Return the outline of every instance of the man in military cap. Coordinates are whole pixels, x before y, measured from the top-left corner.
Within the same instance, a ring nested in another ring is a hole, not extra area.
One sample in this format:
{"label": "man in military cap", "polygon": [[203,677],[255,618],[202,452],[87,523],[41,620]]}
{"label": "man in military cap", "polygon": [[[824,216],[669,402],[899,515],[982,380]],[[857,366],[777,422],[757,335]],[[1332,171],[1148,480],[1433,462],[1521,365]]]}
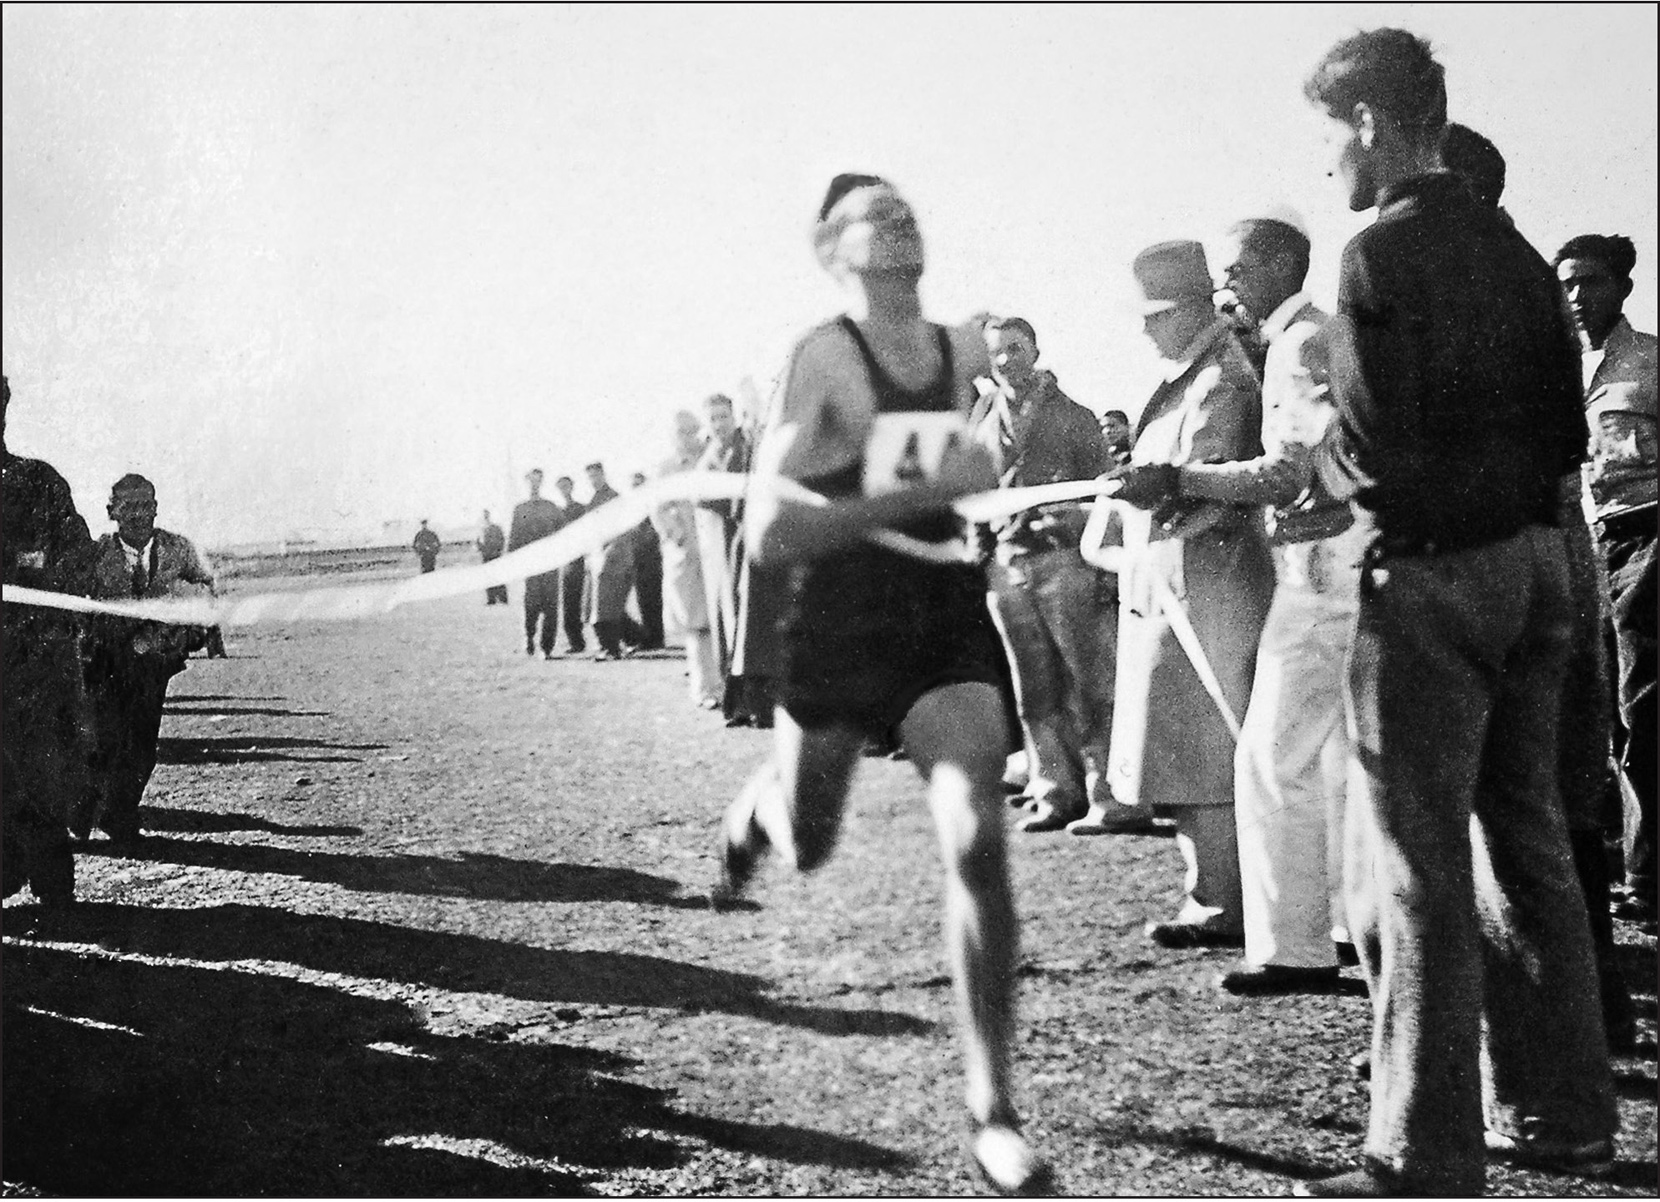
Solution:
{"label": "man in military cap", "polygon": [[[67,829],[73,810],[85,800],[87,747],[80,726],[83,690],[75,621],[66,614],[7,601],[4,606],[3,674],[0,691],[3,702],[3,784],[0,788],[0,886],[7,897],[29,884],[36,898],[49,906],[73,902],[74,870]],[[62,476],[44,461],[15,457],[5,445],[5,415],[10,399],[9,382],[0,377],[0,457],[3,461],[3,512],[0,540],[5,585],[80,593],[93,543]]]}
{"label": "man in military cap", "polygon": [[1170,608],[1181,604],[1223,700],[1234,716],[1244,713],[1253,680],[1257,645],[1274,585],[1272,563],[1253,506],[1179,494],[1185,466],[1246,460],[1261,454],[1261,396],[1257,376],[1229,323],[1215,310],[1211,275],[1201,243],[1175,240],[1148,247],[1132,263],[1146,333],[1165,363],[1164,378],[1142,411],[1130,463],[1110,474],[1121,482],[1118,497],[1135,507],[1125,520],[1124,543],[1130,566],[1120,579],[1121,617],[1116,701],[1110,752],[1112,792],[1123,802],[1170,809],[1186,865],[1186,900],[1175,920],[1149,925],[1148,936],[1163,947],[1243,946],[1239,865],[1233,804],[1235,743],[1230,724],[1174,632]]}

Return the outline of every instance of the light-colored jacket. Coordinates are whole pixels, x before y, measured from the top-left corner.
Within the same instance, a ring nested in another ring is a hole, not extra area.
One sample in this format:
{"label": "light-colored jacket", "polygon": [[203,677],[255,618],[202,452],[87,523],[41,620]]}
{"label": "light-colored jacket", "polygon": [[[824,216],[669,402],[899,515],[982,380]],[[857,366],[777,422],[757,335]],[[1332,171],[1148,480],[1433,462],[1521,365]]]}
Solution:
{"label": "light-colored jacket", "polygon": [[[121,618],[98,617],[88,622],[88,651],[154,657],[181,666],[185,655],[206,640],[202,628],[173,626]],[[215,578],[206,560],[187,537],[157,528],[145,557],[145,584],[140,596],[145,599],[210,595],[215,591]],[[90,591],[92,598],[107,600],[134,599],[133,574],[117,533],[100,537],[95,550]]]}
{"label": "light-colored jacket", "polygon": [[[1251,691],[1257,645],[1273,589],[1274,573],[1261,525],[1251,507],[1203,499],[1181,498],[1126,520],[1125,543],[1130,570],[1121,577],[1119,654],[1109,774],[1113,792],[1122,802],[1146,805],[1219,805],[1232,803],[1234,747],[1231,731],[1196,674],[1155,598],[1150,579],[1156,574],[1179,599],[1236,718],[1243,715]],[[1250,460],[1261,455],[1261,396],[1254,369],[1226,323],[1220,321],[1198,337],[1142,411],[1132,462],[1182,464]]]}
{"label": "light-colored jacket", "polygon": [[1590,431],[1589,454],[1586,476],[1597,520],[1657,505],[1657,447],[1656,438],[1657,336],[1635,331],[1623,316],[1605,340],[1602,360],[1586,389],[1586,415]]}

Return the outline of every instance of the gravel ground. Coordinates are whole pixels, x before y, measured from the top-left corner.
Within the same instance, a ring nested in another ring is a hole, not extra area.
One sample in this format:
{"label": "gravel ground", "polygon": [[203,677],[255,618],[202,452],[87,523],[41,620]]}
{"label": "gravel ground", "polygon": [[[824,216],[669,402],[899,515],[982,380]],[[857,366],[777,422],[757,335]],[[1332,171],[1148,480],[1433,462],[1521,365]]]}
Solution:
{"label": "gravel ground", "polygon": [[[908,764],[868,760],[859,775],[839,855],[811,878],[768,868],[751,909],[718,915],[707,908],[717,814],[766,749],[763,733],[729,729],[690,705],[674,653],[613,663],[523,657],[517,612],[470,598],[413,607],[374,622],[231,631],[229,661],[196,660],[174,683],[141,847],[127,855],[94,841],[78,855],[80,907],[52,916],[16,897],[4,909],[4,1178],[8,1194],[320,1195],[725,1194],[939,1195],[976,1192],[961,1155],[960,1078],[938,925],[938,859],[919,784]],[[1228,955],[1158,951],[1139,932],[1179,900],[1179,854],[1165,838],[1012,837],[1012,861],[1024,931],[1019,1076],[1029,1130],[1070,1194],[1287,1194],[1290,1182],[1355,1164],[1367,1101],[1346,1063],[1369,1031],[1364,996],[1238,1001],[1215,989]],[[1650,1051],[1618,1062],[1622,1120],[1616,1175],[1600,1183],[1492,1169],[1490,1190],[1515,1195],[1656,1193],[1655,938],[1627,926],[1619,931]]]}

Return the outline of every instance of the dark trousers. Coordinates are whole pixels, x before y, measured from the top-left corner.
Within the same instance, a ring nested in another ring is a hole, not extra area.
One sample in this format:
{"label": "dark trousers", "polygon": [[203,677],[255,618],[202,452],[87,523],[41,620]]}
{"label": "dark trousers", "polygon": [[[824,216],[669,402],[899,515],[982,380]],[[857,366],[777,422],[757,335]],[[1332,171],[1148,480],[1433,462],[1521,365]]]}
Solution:
{"label": "dark trousers", "polygon": [[68,829],[86,803],[89,748],[83,732],[84,693],[82,670],[72,631],[61,621],[14,616],[20,606],[6,606],[4,671],[0,678],[4,731],[0,743],[0,889],[7,897],[29,884],[37,900],[57,904],[73,900],[74,869]]}
{"label": "dark trousers", "polygon": [[641,627],[639,645],[647,649],[657,649],[664,646],[665,639],[663,615],[663,571],[661,557],[636,555],[635,594],[641,613]]}
{"label": "dark trousers", "polygon": [[1617,696],[1621,730],[1619,761],[1631,792],[1626,805],[1623,841],[1626,883],[1634,892],[1653,902],[1656,889],[1656,821],[1657,725],[1660,721],[1656,692],[1657,651],[1656,510],[1650,509],[1598,522],[1598,538],[1612,603],[1612,620],[1617,656]]}
{"label": "dark trousers", "polygon": [[544,655],[551,654],[554,646],[559,604],[559,573],[550,572],[526,578],[523,597],[525,641],[527,652],[532,650],[537,646],[539,626],[539,646]]}
{"label": "dark trousers", "polygon": [[575,653],[583,651],[586,647],[583,610],[586,579],[586,566],[584,560],[579,558],[559,569],[559,589],[562,624],[568,651]]}
{"label": "dark trousers", "polygon": [[[487,586],[486,593],[486,605],[509,604],[507,585],[499,585]],[[487,555],[483,557],[483,562],[487,563],[492,562],[500,556],[494,555]]]}
{"label": "dark trousers", "polygon": [[1561,532],[1537,525],[1500,542],[1456,553],[1373,557],[1364,573],[1346,697],[1353,731],[1347,879],[1349,916],[1370,988],[1374,1013],[1369,1155],[1424,1192],[1479,1194],[1486,1170],[1483,1127],[1514,1138],[1584,1142],[1610,1136],[1617,1118],[1586,912],[1557,783],[1559,706],[1573,623]]}
{"label": "dark trousers", "polygon": [[131,837],[140,833],[140,802],[156,765],[162,714],[169,681],[179,668],[175,662],[152,656],[131,656],[89,681],[87,695],[95,746],[92,763],[92,786],[97,797],[96,824],[116,839]]}
{"label": "dark trousers", "polygon": [[1576,509],[1563,515],[1562,535],[1567,558],[1573,626],[1561,700],[1558,752],[1558,784],[1563,800],[1577,874],[1584,893],[1600,983],[1603,1014],[1612,1041],[1629,1042],[1633,1019],[1631,997],[1618,967],[1610,909],[1613,874],[1604,843],[1605,830],[1618,830],[1618,812],[1608,804],[1616,791],[1610,751],[1615,718],[1608,656],[1604,643],[1605,616],[1601,602],[1602,572],[1592,532]]}

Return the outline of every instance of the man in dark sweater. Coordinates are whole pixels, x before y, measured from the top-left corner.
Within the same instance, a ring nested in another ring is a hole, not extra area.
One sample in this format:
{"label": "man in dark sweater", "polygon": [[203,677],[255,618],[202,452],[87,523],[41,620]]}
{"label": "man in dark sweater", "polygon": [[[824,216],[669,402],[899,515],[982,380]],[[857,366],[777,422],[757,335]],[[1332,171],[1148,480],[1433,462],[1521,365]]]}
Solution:
{"label": "man in dark sweater", "polygon": [[1555,510],[1557,483],[1584,455],[1578,357],[1550,269],[1526,241],[1442,168],[1438,148],[1446,117],[1445,73],[1422,41],[1402,29],[1361,32],[1330,50],[1304,89],[1330,119],[1337,166],[1354,212],[1377,207],[1379,218],[1344,250],[1331,367],[1338,415],[1320,449],[1327,486],[1353,493],[1379,532],[1364,567],[1347,691],[1354,743],[1351,847],[1358,853],[1348,911],[1373,998],[1372,1102],[1364,1168],[1297,1188],[1314,1197],[1481,1193],[1487,1152],[1532,1164],[1591,1171],[1610,1163],[1617,1118],[1585,909],[1575,873],[1555,774],[1559,699],[1571,625],[1566,562]]}

